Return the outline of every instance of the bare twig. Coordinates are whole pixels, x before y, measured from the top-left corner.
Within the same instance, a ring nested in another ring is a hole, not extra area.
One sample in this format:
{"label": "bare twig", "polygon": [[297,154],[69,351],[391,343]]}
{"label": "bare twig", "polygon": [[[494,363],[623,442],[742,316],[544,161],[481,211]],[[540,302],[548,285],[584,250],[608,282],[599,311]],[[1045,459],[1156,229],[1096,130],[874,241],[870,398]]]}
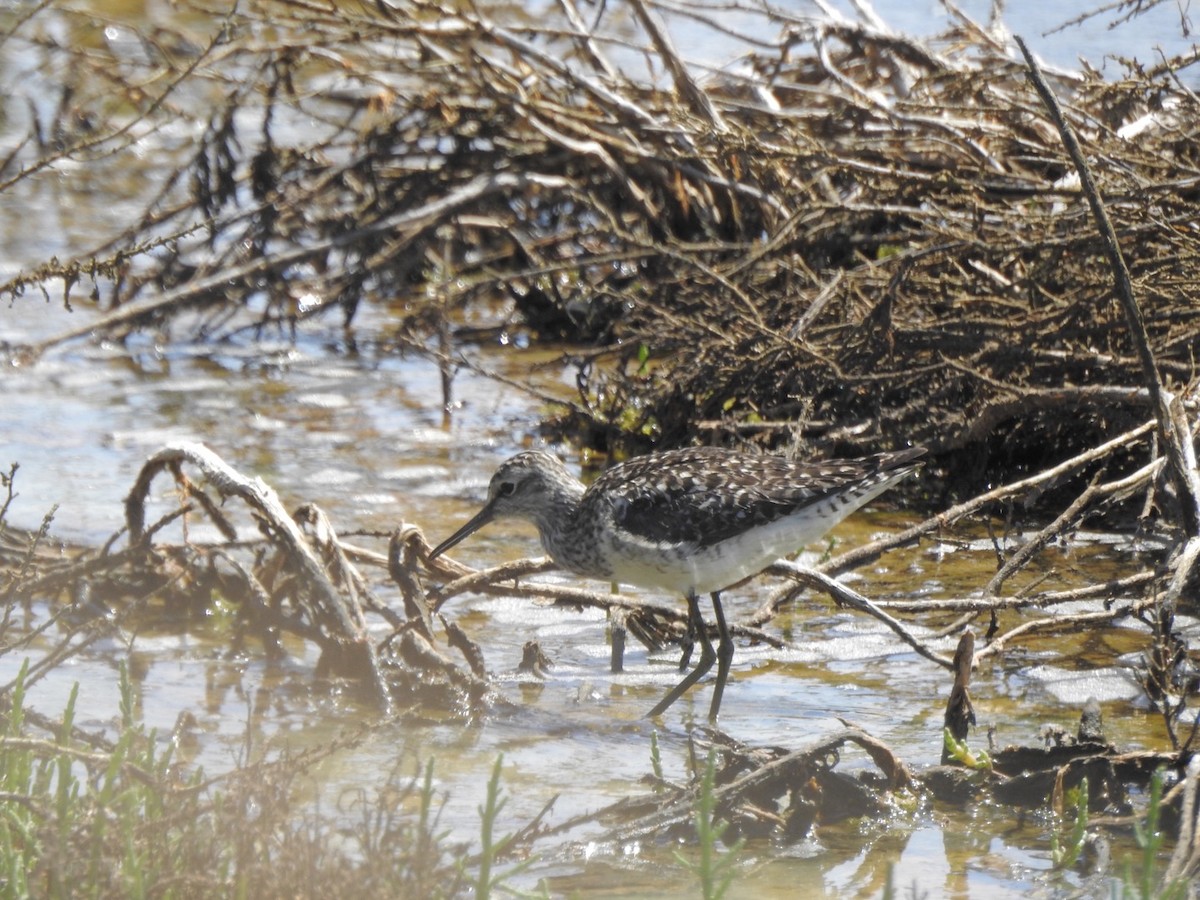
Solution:
{"label": "bare twig", "polygon": [[883,623],[905,643],[920,655],[948,669],[954,670],[954,661],[934,651],[918,638],[903,624],[862,595],[821,572],[786,561],[778,561],[767,570],[776,574],[785,574],[809,586],[825,591],[838,603],[867,614]]}
{"label": "bare twig", "polygon": [[1114,229],[1085,155],[1054,94],[1042,75],[1037,63],[1020,36],[1014,38],[1029,66],[1030,78],[1050,113],[1079,177],[1097,227],[1112,274],[1116,294],[1126,318],[1130,336],[1141,365],[1144,382],[1156,399],[1155,408],[1160,436],[1166,446],[1171,465],[1172,479],[1178,493],[1184,533],[1193,538],[1200,536],[1200,478],[1197,474],[1190,428],[1179,429],[1172,408],[1177,400],[1163,388],[1141,309],[1134,294],[1132,280]]}

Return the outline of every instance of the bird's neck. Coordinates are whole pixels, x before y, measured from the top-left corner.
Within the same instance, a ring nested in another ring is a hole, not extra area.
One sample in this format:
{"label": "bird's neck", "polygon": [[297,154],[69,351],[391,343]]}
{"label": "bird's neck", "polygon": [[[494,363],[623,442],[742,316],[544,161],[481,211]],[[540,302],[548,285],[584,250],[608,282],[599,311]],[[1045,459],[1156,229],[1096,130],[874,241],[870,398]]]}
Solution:
{"label": "bird's neck", "polygon": [[587,552],[585,536],[580,533],[581,524],[580,515],[580,502],[584,492],[583,484],[564,482],[555,482],[550,491],[546,500],[533,517],[533,521],[538,529],[544,549],[559,565],[572,571],[586,572],[585,559]]}

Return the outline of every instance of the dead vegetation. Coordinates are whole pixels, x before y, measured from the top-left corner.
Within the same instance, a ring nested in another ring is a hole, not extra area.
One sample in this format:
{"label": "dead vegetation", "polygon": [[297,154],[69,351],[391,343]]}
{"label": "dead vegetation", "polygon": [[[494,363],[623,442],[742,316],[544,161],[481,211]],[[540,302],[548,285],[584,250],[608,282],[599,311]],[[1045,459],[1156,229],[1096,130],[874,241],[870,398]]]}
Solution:
{"label": "dead vegetation", "polygon": [[[927,45],[870,25],[763,14],[764,35],[738,65],[700,77],[676,55],[654,9],[637,0],[629,8],[648,35],[646,47],[590,31],[572,0],[563,0],[554,16],[522,27],[430,3],[323,6],[299,2],[251,2],[230,16],[211,44],[147,42],[137,75],[153,79],[132,122],[115,115],[105,91],[73,84],[70,104],[40,130],[61,135],[56,153],[9,158],[9,185],[85,148],[117,153],[123,142],[172,124],[203,131],[136,223],[89,254],[22,274],[0,287],[10,295],[41,289],[92,295],[107,313],[83,329],[9,352],[29,360],[62,341],[97,333],[118,337],[148,326],[218,342],[334,313],[351,324],[361,304],[385,303],[395,312],[394,331],[377,338],[460,365],[462,345],[517,328],[578,343],[580,397],[555,422],[570,439],[608,450],[740,438],[822,452],[907,441],[932,447],[946,459],[952,488],[965,492],[1001,475],[1031,472],[1153,417],[1154,403],[1113,282],[1105,247],[1059,133],[1013,45],[959,14],[954,31]],[[1093,72],[1046,75],[1094,173],[1129,269],[1159,372],[1169,385],[1190,385],[1197,334],[1197,99],[1177,78],[1195,60],[1180,58],[1106,79]],[[193,121],[178,97],[202,94],[217,104]],[[624,73],[644,64],[660,76],[657,88]],[[1126,472],[1138,457],[1123,450],[1112,462]],[[107,125],[84,135],[69,128],[80,120]]]}

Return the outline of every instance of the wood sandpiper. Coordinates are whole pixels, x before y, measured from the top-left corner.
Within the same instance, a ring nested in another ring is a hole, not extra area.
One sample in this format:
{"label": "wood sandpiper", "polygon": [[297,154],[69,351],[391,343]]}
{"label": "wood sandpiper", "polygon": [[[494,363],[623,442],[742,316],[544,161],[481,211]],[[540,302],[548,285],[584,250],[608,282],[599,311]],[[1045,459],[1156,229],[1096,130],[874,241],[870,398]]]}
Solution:
{"label": "wood sandpiper", "polygon": [[[705,447],[652,453],[611,467],[586,488],[557,458],[543,451],[523,451],[501,464],[490,480],[486,504],[474,517],[430,552],[433,559],[496,518],[523,518],[537,526],[544,549],[559,567],[583,576],[682,593],[687,599],[689,616],[682,669],[690,658],[690,636],[699,636],[703,653],[697,665],[648,715],[659,715],[718,663],[709,719],[716,720],[734,649],[720,600],[720,591],[762,571],[774,561],[818,539],[841,520],[914,471],[926,450],[915,448],[861,458],[812,463],[795,462],[779,457]],[[715,651],[700,616],[698,595],[711,594],[719,643]]]}

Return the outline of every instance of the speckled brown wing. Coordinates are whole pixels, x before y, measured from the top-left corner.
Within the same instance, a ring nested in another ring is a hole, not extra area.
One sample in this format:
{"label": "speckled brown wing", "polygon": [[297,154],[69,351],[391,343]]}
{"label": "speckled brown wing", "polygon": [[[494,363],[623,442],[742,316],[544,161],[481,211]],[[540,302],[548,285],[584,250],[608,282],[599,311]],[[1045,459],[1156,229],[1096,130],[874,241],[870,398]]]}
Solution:
{"label": "speckled brown wing", "polygon": [[585,506],[603,497],[611,504],[615,523],[631,534],[653,542],[690,545],[701,548],[717,544],[755,526],[768,524],[811,504],[819,503],[859,485],[873,485],[923,454],[915,449],[860,459],[806,464],[768,455],[754,456],[718,448],[688,448],[635,458],[606,471],[582,498]]}

